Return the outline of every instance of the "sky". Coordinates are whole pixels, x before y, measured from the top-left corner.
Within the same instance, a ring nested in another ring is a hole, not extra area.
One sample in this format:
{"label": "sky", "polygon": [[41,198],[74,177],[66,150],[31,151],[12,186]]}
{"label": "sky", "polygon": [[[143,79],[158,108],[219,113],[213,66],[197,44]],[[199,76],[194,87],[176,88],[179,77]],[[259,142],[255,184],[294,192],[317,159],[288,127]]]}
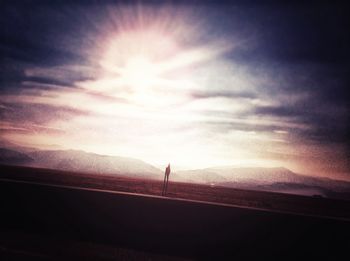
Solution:
{"label": "sky", "polygon": [[157,166],[165,166],[169,162],[177,169],[189,169],[228,165],[236,166],[285,167],[302,174],[350,180],[349,143],[345,136],[349,131],[349,34],[346,26],[348,14],[340,2],[312,2],[302,4],[297,1],[278,2],[274,1],[133,1],[21,1],[2,1],[0,12],[0,139],[4,141],[40,149],[75,149],[102,154],[137,158]]}

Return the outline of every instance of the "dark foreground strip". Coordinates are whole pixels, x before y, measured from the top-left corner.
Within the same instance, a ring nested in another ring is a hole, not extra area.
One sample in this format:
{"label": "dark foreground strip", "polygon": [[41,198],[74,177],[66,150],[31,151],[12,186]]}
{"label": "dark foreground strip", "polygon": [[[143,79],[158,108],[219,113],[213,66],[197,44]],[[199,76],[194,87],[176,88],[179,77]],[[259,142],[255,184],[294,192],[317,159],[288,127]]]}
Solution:
{"label": "dark foreground strip", "polygon": [[16,182],[0,180],[1,231],[20,231],[58,238],[116,246],[155,254],[204,259],[226,259],[247,257],[256,258],[319,258],[336,258],[346,254],[350,246],[349,236],[350,224],[348,220],[325,218],[270,211],[252,208],[246,208],[184,200],[106,191],[47,185],[25,182]]}

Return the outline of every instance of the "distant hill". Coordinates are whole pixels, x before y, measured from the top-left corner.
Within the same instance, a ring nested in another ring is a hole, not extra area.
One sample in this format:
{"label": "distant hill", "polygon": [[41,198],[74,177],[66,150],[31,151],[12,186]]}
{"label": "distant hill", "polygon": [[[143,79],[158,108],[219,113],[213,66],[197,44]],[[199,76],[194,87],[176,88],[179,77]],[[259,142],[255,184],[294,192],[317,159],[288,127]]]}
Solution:
{"label": "distant hill", "polygon": [[118,174],[127,175],[131,177],[141,177],[153,179],[162,179],[162,171],[140,160],[131,158],[102,155],[75,150],[51,150],[49,151],[36,151],[27,154],[34,159],[33,166],[37,166],[62,170],[102,174]]}
{"label": "distant hill", "polygon": [[247,168],[225,167],[217,167],[213,168],[209,168],[194,170],[180,171],[176,173],[176,179],[182,180],[186,180],[188,182],[215,183],[235,182],[244,183],[257,184],[261,185],[265,184],[269,184],[276,181],[283,182],[293,182],[299,179],[299,175],[296,174],[287,169],[283,168]]}
{"label": "distant hill", "polygon": [[112,174],[125,175],[131,177],[137,177],[151,179],[162,179],[163,175],[162,171],[140,160],[131,158],[102,155],[75,150],[41,150],[25,152],[20,152],[15,150],[4,148],[0,148],[0,163],[11,165],[21,165],[54,169],[89,173],[100,174]]}
{"label": "distant hill", "polygon": [[172,180],[181,181],[192,183],[200,183],[215,186],[223,186],[228,187],[270,191],[287,193],[305,195],[309,195],[342,198],[350,199],[350,182],[318,177],[311,177],[295,173],[285,168],[248,168],[226,167],[216,167],[214,168],[210,168],[195,170],[180,171],[173,174]]}
{"label": "distant hill", "polygon": [[[226,167],[209,168],[183,171],[171,173],[170,177],[170,181],[205,184],[212,186],[220,186],[238,188],[279,192],[304,195],[350,199],[350,182],[336,180],[325,178],[305,176],[293,172],[285,168],[248,168]],[[19,151],[12,149],[2,148],[0,151],[0,163],[4,164],[29,166],[98,174],[114,174],[140,178],[162,180],[164,175],[163,171],[149,164],[137,159],[122,157],[101,155],[77,150],[37,150]]]}
{"label": "distant hill", "polygon": [[22,165],[29,164],[33,162],[33,159],[27,155],[23,153],[13,150],[4,148],[0,148],[0,163],[12,165]]}

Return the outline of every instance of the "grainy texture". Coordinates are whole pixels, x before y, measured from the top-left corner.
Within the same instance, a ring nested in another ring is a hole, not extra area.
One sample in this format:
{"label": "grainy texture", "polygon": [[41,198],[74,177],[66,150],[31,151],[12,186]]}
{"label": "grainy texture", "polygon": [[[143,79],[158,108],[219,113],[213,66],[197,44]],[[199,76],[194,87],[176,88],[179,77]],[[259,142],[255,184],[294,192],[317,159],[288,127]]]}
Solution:
{"label": "grainy texture", "polygon": [[[344,218],[350,219],[350,201],[311,197],[269,192],[244,190],[221,187],[214,187],[203,185],[173,182],[170,175],[168,192],[167,196],[172,197],[197,200],[222,203],[243,206],[262,208],[273,210],[324,216]],[[162,187],[162,181],[137,179],[133,179],[120,175],[99,175],[83,173],[61,171],[57,170],[32,168],[12,166],[0,166],[0,178],[39,182],[52,184],[83,187],[115,191],[119,191],[155,195],[161,195]]]}

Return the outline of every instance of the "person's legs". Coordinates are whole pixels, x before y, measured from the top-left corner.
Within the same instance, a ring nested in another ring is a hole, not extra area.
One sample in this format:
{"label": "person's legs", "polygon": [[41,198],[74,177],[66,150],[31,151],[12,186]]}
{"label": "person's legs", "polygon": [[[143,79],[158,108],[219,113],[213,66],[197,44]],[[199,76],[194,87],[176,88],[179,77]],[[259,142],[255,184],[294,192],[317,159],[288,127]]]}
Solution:
{"label": "person's legs", "polygon": [[164,195],[166,195],[168,186],[168,181],[169,177],[170,176],[166,175],[166,182],[165,187],[165,191]]}
{"label": "person's legs", "polygon": [[166,176],[165,174],[164,178],[162,190],[162,196],[164,196],[165,192],[166,180]]}

